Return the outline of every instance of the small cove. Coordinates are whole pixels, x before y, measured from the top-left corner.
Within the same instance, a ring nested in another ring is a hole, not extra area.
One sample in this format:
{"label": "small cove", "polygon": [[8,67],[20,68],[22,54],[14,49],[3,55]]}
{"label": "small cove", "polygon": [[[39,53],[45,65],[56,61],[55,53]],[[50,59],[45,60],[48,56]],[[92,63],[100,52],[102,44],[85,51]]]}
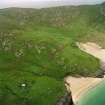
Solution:
{"label": "small cove", "polygon": [[[105,105],[105,79],[102,80],[102,81],[93,87],[87,90],[87,92],[82,96],[81,97],[77,103],[75,104],[78,105]],[[89,42],[87,43],[77,43],[77,46],[83,51],[99,59],[100,61],[101,63],[102,61],[101,65],[104,71],[105,69],[105,65],[104,67],[105,63],[105,49],[103,49],[98,45],[94,43]]]}

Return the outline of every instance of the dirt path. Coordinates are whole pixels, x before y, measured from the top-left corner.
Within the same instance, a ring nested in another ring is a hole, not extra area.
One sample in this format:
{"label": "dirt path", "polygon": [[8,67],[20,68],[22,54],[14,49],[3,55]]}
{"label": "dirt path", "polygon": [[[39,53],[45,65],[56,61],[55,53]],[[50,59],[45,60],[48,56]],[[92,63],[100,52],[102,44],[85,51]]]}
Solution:
{"label": "dirt path", "polygon": [[[70,90],[71,88],[74,103],[78,102],[78,101],[89,88],[94,88],[92,87],[97,86],[95,85],[99,83],[104,79],[102,78],[79,78],[71,77],[72,76],[68,77],[67,76],[66,81],[69,85]],[[98,45],[97,44],[88,42],[89,43],[77,43],[78,47],[83,51],[99,59],[104,70],[105,70],[105,49],[103,49]]]}

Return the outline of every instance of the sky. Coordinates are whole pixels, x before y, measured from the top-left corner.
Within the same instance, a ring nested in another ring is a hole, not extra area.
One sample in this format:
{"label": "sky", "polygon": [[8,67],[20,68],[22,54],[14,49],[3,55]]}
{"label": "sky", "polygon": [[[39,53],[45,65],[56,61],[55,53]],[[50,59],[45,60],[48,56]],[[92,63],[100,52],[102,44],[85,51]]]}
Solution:
{"label": "sky", "polygon": [[105,2],[105,0],[0,0],[0,8],[16,7],[31,8],[38,8],[51,7],[55,6],[70,5],[76,5],[91,4],[97,4],[103,2]]}

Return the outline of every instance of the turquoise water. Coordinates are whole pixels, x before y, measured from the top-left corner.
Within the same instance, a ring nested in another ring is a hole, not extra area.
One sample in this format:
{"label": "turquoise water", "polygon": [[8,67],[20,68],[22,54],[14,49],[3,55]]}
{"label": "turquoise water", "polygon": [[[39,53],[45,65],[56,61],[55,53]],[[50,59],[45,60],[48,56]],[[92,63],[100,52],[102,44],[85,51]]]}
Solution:
{"label": "turquoise water", "polygon": [[103,81],[95,87],[89,90],[80,100],[76,105],[105,105],[105,80]]}

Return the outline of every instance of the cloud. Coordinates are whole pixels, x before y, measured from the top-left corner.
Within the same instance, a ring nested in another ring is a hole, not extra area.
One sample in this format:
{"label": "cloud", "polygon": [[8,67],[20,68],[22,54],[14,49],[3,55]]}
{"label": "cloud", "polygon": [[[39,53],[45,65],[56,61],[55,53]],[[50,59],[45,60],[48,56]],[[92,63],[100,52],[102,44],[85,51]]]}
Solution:
{"label": "cloud", "polygon": [[105,1],[105,0],[0,0],[0,8],[11,7],[32,7],[36,8],[47,7],[51,6],[64,5],[73,5],[88,4],[93,4],[100,3],[104,1]]}

